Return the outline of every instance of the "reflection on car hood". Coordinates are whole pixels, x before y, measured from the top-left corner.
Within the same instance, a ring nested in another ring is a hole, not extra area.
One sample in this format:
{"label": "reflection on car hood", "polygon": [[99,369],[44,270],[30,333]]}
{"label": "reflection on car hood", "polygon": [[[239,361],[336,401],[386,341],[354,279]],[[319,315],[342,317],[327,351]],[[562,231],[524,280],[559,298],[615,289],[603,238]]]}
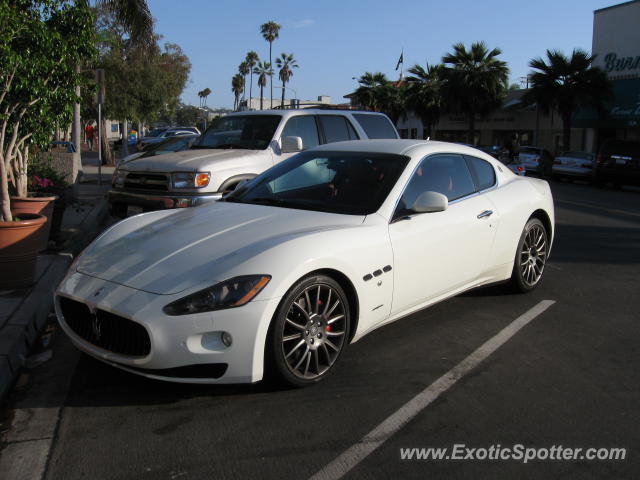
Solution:
{"label": "reflection on car hood", "polygon": [[269,155],[266,151],[260,150],[224,149],[191,149],[178,152],[164,154],[156,156],[138,158],[126,163],[126,170],[133,171],[165,172],[186,171],[194,171],[203,170],[214,164],[218,165],[226,162],[237,161],[239,157],[247,158],[262,155]]}
{"label": "reflection on car hood", "polygon": [[153,212],[130,218],[119,223],[96,240],[83,254],[77,266],[79,272],[141,290],[159,294],[177,293],[191,287],[211,285],[225,278],[217,278],[223,273],[233,267],[272,247],[300,236],[328,229],[338,229],[361,224],[364,217],[255,205],[219,202],[201,207]]}

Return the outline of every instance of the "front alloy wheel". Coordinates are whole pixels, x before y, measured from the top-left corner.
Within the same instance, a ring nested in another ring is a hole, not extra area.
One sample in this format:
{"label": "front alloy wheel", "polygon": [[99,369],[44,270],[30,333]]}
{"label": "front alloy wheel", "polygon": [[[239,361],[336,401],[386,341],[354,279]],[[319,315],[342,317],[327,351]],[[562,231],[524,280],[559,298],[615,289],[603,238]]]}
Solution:
{"label": "front alloy wheel", "polygon": [[319,275],[314,275],[300,281],[285,297],[276,313],[271,340],[271,347],[277,373],[287,383],[294,386],[304,386],[319,381],[327,375],[339,358],[348,340],[350,315],[348,302],[341,286],[330,277]]}

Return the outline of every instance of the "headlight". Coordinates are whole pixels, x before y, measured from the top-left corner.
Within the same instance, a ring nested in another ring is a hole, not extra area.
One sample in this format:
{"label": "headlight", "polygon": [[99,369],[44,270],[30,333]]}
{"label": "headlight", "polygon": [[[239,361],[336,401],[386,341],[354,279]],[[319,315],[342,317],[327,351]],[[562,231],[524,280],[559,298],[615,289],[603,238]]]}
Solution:
{"label": "headlight", "polygon": [[114,172],[112,180],[112,185],[115,187],[120,187],[124,186],[125,179],[127,174],[127,172],[123,170],[118,169]]}
{"label": "headlight", "polygon": [[200,172],[194,173],[182,172],[177,173],[173,173],[172,176],[173,187],[177,189],[200,188],[205,187],[209,184],[210,176],[210,172]]}
{"label": "headlight", "polygon": [[176,316],[217,310],[238,307],[244,305],[254,298],[268,283],[272,277],[268,275],[250,275],[236,277],[217,284],[213,286],[195,293],[166,305],[162,310],[168,315]]}

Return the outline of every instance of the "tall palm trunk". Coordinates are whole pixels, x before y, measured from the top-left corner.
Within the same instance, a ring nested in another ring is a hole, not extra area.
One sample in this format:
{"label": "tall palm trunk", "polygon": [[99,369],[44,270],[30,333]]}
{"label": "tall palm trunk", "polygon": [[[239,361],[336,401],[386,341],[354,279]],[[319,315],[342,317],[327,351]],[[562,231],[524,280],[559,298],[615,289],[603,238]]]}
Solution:
{"label": "tall palm trunk", "polygon": [[250,111],[251,110],[251,106],[252,90],[252,84],[253,68],[251,69],[250,78],[250,90],[249,103],[248,107]]}
{"label": "tall palm trunk", "polygon": [[[272,81],[273,79],[273,75],[271,72],[270,77],[270,91],[271,89],[270,96],[270,109],[273,108],[273,85]],[[270,54],[269,56],[270,60],[269,65],[270,63],[270,70],[272,70],[273,63],[272,62],[272,42],[269,42],[270,48]]]}
{"label": "tall palm trunk", "polygon": [[263,86],[261,86],[260,95],[260,110],[263,110]]}
{"label": "tall palm trunk", "polygon": [[285,83],[283,80],[282,89],[281,105],[281,109],[282,107],[284,110],[285,94]]}

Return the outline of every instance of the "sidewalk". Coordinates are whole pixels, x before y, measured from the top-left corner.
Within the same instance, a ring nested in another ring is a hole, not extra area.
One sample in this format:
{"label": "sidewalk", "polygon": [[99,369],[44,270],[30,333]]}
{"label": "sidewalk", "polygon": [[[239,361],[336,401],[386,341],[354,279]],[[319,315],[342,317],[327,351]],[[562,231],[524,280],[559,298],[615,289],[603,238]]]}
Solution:
{"label": "sidewalk", "polygon": [[53,293],[64,276],[73,258],[101,231],[108,216],[105,194],[109,187],[113,167],[102,167],[102,185],[98,185],[97,156],[96,152],[82,152],[83,174],[79,179],[81,181],[73,186],[74,202],[68,205],[64,213],[60,238],[54,249],[49,249],[38,257],[36,281],[30,289],[7,291],[0,291],[0,400],[7,393],[38,340],[53,307]]}

